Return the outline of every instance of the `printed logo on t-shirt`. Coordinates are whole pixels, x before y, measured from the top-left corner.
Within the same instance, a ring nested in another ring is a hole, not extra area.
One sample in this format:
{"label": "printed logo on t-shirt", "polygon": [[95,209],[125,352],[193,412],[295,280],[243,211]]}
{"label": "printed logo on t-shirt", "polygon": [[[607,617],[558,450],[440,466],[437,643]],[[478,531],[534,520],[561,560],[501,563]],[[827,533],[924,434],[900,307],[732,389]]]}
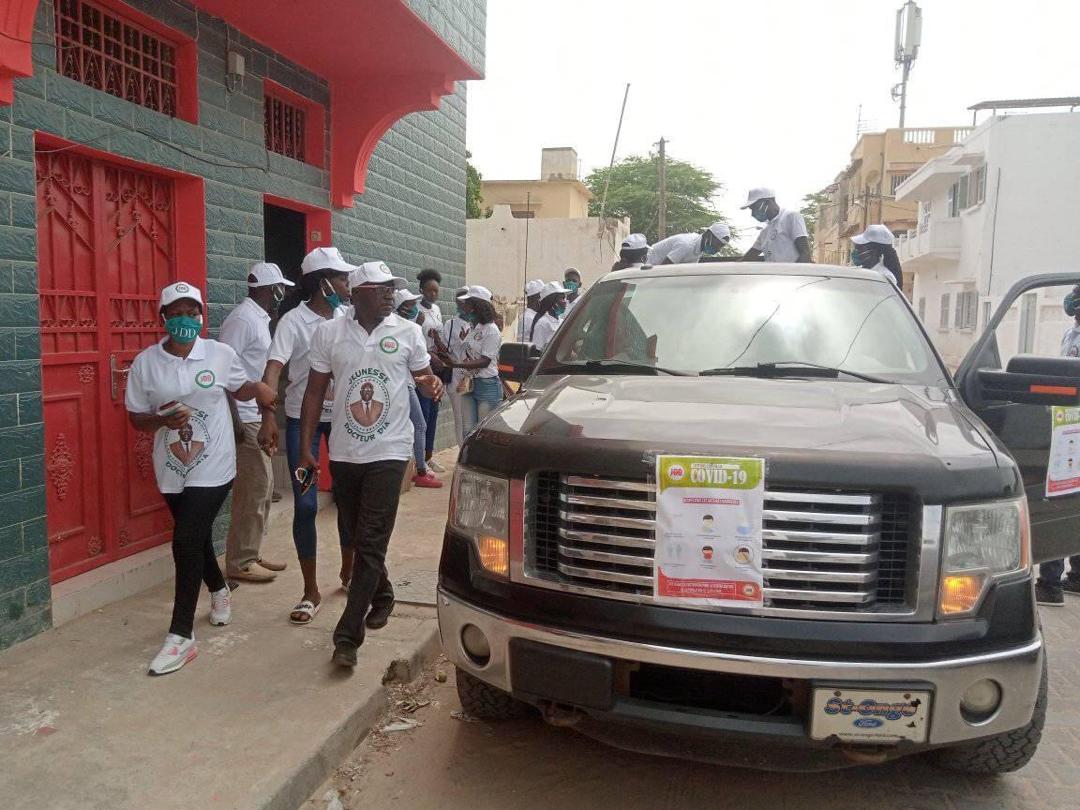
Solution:
{"label": "printed logo on t-shirt", "polygon": [[390,377],[378,368],[364,368],[356,371],[348,378],[344,395],[347,406],[345,428],[350,435],[362,442],[373,441],[386,430],[388,425],[387,410],[390,400],[389,387]]}
{"label": "printed logo on t-shirt", "polygon": [[195,381],[198,386],[205,389],[211,388],[214,384],[216,380],[216,374],[210,369],[205,369],[198,372],[195,377]]}
{"label": "printed logo on t-shirt", "polygon": [[399,343],[394,337],[386,336],[379,343],[379,347],[384,353],[391,354],[396,353],[399,349]]}
{"label": "printed logo on t-shirt", "polygon": [[211,439],[205,423],[209,416],[205,412],[197,410],[192,413],[188,422],[177,430],[168,429],[165,438],[166,456],[165,467],[180,477],[185,477],[206,459],[206,451]]}

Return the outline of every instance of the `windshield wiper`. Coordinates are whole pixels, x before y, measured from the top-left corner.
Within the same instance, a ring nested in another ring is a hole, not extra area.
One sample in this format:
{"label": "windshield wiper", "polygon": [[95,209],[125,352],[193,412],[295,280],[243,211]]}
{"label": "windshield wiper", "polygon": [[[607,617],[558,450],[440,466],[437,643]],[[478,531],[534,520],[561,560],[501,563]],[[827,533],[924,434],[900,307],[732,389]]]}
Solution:
{"label": "windshield wiper", "polygon": [[539,373],[564,373],[621,372],[629,374],[638,373],[645,373],[654,375],[691,376],[687,373],[649,364],[609,359],[570,363],[558,363],[550,367],[541,369]]}
{"label": "windshield wiper", "polygon": [[893,381],[844,369],[817,364],[795,361],[785,361],[773,363],[760,363],[754,366],[737,366],[708,369],[700,372],[700,376],[744,376],[764,378],[774,378],[796,376],[836,379],[842,374],[866,382],[891,384]]}

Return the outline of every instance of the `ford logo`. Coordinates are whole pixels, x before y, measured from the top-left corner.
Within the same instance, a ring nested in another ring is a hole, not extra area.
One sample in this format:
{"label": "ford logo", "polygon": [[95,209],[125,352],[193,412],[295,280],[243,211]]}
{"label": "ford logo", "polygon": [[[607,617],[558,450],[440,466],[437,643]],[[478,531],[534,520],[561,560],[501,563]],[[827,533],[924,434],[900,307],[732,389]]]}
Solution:
{"label": "ford logo", "polygon": [[853,725],[858,728],[866,729],[877,728],[883,725],[884,721],[879,718],[859,718],[853,721]]}

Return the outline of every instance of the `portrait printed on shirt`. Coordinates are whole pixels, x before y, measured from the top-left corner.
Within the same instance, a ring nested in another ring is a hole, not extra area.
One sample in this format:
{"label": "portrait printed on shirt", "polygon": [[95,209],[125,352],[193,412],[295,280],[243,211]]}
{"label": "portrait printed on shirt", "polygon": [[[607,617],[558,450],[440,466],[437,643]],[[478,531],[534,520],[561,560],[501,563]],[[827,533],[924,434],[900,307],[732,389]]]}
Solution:
{"label": "portrait printed on shirt", "polygon": [[196,409],[191,415],[188,422],[177,430],[168,429],[165,436],[166,458],[166,468],[182,477],[186,477],[191,471],[205,460],[210,439],[206,423],[209,414]]}
{"label": "portrait printed on shirt", "polygon": [[390,399],[388,375],[378,368],[370,367],[356,370],[348,379],[344,393],[347,409],[345,428],[350,435],[362,442],[372,441],[384,432],[388,426],[387,411]]}

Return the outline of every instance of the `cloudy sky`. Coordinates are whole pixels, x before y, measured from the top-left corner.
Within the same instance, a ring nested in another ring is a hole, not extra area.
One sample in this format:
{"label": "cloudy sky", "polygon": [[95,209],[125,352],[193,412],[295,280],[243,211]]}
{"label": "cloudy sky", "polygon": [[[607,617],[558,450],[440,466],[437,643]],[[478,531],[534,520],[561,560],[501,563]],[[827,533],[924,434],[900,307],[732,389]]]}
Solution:
{"label": "cloudy sky", "polygon": [[[796,206],[803,195],[826,186],[845,165],[854,142],[860,103],[864,129],[897,126],[898,106],[890,100],[890,88],[900,80],[892,59],[895,13],[902,0],[602,0],[488,0],[486,80],[469,85],[468,144],[474,163],[487,179],[537,178],[542,146],[575,146],[585,172],[608,163],[625,83],[632,84],[617,156],[646,153],[662,135],[669,140],[668,154],[708,168],[727,187],[717,203],[737,225],[750,226],[748,213],[737,211],[750,185],[772,185],[784,205]],[[988,99],[1080,95],[1080,4],[1066,0],[923,0],[923,44],[909,84],[908,127],[970,124],[969,104]]]}

